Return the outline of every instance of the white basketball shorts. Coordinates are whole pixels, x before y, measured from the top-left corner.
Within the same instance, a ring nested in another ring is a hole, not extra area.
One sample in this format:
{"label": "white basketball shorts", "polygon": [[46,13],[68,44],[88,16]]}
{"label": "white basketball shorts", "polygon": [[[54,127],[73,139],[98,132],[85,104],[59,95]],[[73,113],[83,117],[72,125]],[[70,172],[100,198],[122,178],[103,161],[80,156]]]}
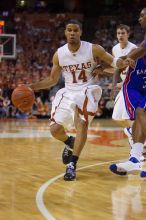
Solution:
{"label": "white basketball shorts", "polygon": [[117,120],[130,120],[129,116],[126,110],[124,98],[122,89],[121,89],[116,97],[113,111],[112,118],[112,119]]}
{"label": "white basketball shorts", "polygon": [[57,124],[61,124],[63,127],[68,128],[74,125],[74,118],[76,109],[78,109],[79,115],[79,116],[89,124],[93,118],[98,108],[98,103],[101,97],[102,93],[102,89],[97,85],[90,85],[86,87],[85,87],[81,90],[78,91],[70,90],[66,88],[61,89],[57,92],[52,104],[51,119],[51,125],[56,122]]}

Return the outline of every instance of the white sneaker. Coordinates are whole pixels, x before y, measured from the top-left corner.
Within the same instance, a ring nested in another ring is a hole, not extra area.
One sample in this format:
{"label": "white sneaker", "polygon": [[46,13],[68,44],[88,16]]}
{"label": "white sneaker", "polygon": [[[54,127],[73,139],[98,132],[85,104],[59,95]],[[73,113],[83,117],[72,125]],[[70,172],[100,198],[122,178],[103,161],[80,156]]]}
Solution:
{"label": "white sneaker", "polygon": [[126,175],[128,173],[134,173],[138,171],[141,171],[141,166],[139,161],[134,157],[131,158],[127,161],[122,163],[114,164],[110,165],[109,169],[114,173],[118,174],[119,175]]}
{"label": "white sneaker", "polygon": [[144,157],[143,154],[140,158],[140,162],[142,162],[146,161],[145,155]]}
{"label": "white sneaker", "polygon": [[146,161],[146,150],[144,146],[143,156],[145,161]]}

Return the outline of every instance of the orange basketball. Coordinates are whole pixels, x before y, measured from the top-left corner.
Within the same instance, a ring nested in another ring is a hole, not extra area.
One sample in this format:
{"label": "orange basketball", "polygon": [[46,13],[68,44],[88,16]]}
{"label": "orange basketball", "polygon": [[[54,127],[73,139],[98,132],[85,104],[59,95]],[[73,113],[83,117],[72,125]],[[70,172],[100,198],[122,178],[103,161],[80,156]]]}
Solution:
{"label": "orange basketball", "polygon": [[21,85],[14,89],[14,90],[11,97],[12,102],[14,105],[16,107],[23,112],[29,112],[32,107],[34,103],[35,97],[33,90],[25,85]]}

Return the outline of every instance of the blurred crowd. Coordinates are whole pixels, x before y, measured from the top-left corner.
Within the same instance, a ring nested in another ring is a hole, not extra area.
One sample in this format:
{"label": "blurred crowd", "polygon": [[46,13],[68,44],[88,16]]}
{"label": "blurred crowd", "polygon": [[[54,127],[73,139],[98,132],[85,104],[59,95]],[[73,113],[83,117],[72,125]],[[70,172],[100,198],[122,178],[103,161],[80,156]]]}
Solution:
{"label": "blurred crowd", "polygon": [[[75,19],[80,20],[84,25],[84,18],[82,14],[65,13],[63,14],[50,14],[46,13],[40,14],[31,14],[23,13],[21,14],[16,14],[12,23],[13,27],[12,32],[16,34],[17,41],[16,50],[17,57],[13,60],[9,59],[2,59],[0,65],[0,118],[9,117],[14,117],[21,118],[30,117],[26,114],[22,113],[11,104],[11,97],[12,91],[20,84],[30,84],[49,76],[52,64],[52,56],[57,49],[59,47],[65,44],[64,30],[65,22],[71,19]],[[101,16],[94,20],[94,28],[95,30],[91,40],[94,43],[102,45],[105,49],[111,53],[111,49],[117,42],[115,33],[117,24],[122,23],[130,25],[132,30],[130,41],[137,44],[142,40],[143,33],[141,32],[140,27],[133,22],[132,14],[124,17],[106,16]],[[49,90],[40,91],[36,93],[36,99],[32,111],[31,117],[50,117],[51,103],[57,91],[64,86],[64,80],[62,76],[57,85]],[[96,117],[101,118],[106,118],[111,117],[114,101],[110,99],[110,92],[109,85],[112,80],[112,76],[99,77],[99,85],[101,85],[103,89],[103,96],[100,102]],[[85,35],[83,40],[87,40]]]}

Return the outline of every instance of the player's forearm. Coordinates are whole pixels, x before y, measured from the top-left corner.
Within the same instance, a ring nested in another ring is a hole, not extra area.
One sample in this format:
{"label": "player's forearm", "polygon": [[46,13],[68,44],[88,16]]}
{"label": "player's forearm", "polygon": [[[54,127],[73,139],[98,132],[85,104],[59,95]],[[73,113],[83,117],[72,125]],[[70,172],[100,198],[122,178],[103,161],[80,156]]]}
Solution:
{"label": "player's forearm", "polygon": [[38,90],[44,89],[48,89],[53,86],[57,84],[58,80],[57,80],[53,78],[49,77],[39,82],[34,83],[29,86],[32,88],[32,89],[37,91]]}
{"label": "player's forearm", "polygon": [[144,56],[145,54],[146,56],[146,41],[144,40],[140,45],[140,46],[130,52],[127,56],[127,57],[132,59],[135,60]]}
{"label": "player's forearm", "polygon": [[112,85],[115,86],[120,80],[120,78],[121,70],[117,69],[116,68],[113,76],[113,78]]}
{"label": "player's forearm", "polygon": [[139,48],[138,48],[131,52],[127,55],[127,58],[131,58],[131,59],[135,60],[144,56],[145,54],[146,56],[146,48],[141,47]]}
{"label": "player's forearm", "polygon": [[114,57],[112,55],[105,51],[105,49],[99,45],[93,45],[93,55],[94,57],[98,57],[103,61],[115,68],[121,69],[127,66],[127,65],[124,61],[123,59]]}

